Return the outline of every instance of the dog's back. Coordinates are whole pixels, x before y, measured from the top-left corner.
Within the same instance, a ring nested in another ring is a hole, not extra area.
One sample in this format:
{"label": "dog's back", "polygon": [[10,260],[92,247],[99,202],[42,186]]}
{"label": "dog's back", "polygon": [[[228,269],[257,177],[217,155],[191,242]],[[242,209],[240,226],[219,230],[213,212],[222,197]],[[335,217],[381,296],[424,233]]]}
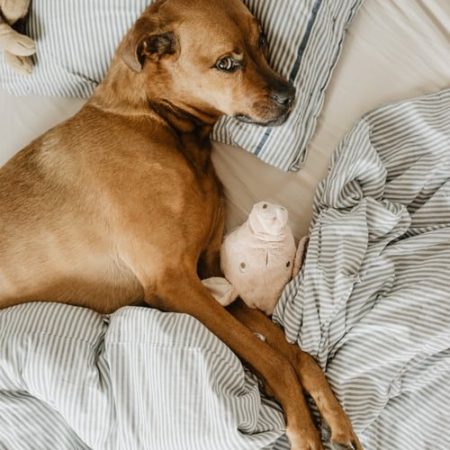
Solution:
{"label": "dog's back", "polygon": [[[211,165],[202,176],[179,149],[181,141],[155,120],[111,113],[88,103],[82,110],[71,119],[49,131],[21,151],[0,169],[0,283],[0,307],[27,301],[48,300],[88,306],[101,312],[110,312],[122,306],[143,300],[143,289],[121,254],[121,243],[135,238],[129,229],[129,220],[143,221],[149,228],[145,238],[149,243],[156,242],[155,251],[148,263],[164,265],[166,259],[177,258],[184,244],[175,236],[189,235],[197,246],[208,234],[209,221],[202,220],[207,212],[207,204],[202,202],[203,191],[214,191],[215,179]],[[151,222],[141,217],[150,211],[152,215]],[[167,252],[161,254],[161,247]]]}
{"label": "dog's back", "polygon": [[[122,263],[115,252],[110,229],[114,206],[108,198],[107,184],[102,185],[102,167],[114,163],[113,146],[121,144],[109,129],[114,120],[91,108],[87,107],[71,119],[46,133],[17,154],[0,171],[0,306],[33,300],[49,300],[93,306],[105,305],[105,311],[119,307],[143,296],[142,289],[130,270]],[[119,135],[123,125],[114,124],[114,129]],[[119,298],[123,299],[118,305],[113,303]],[[128,140],[129,148],[133,146]]]}

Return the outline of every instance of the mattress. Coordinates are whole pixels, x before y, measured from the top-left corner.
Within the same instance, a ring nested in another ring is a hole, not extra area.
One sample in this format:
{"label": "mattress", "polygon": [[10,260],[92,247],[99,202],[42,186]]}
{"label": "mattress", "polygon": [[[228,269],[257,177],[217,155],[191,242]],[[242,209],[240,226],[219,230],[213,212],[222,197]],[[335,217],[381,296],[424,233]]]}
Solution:
{"label": "mattress", "polygon": [[[285,173],[267,165],[242,149],[215,143],[213,157],[216,168],[225,188],[227,200],[227,229],[243,222],[254,203],[263,200],[282,204],[289,210],[291,226],[297,238],[306,233],[311,219],[313,193],[319,181],[325,176],[331,153],[346,132],[361,115],[383,104],[437,91],[450,85],[450,2],[443,0],[393,0],[385,1],[367,0],[350,28],[342,53],[329,87],[316,132],[310,144],[308,159],[304,168],[298,173]],[[65,98],[23,97],[12,97],[0,91],[0,165],[25,145],[50,127],[75,113],[83,104],[82,100]]]}

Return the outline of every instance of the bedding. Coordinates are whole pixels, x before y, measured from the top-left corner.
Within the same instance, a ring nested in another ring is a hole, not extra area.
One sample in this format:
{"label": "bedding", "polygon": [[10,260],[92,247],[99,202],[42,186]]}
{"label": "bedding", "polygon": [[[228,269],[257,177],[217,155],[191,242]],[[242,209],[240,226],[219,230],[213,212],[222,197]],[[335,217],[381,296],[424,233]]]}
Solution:
{"label": "bedding", "polygon": [[106,318],[88,309],[49,303],[31,303],[0,311],[0,447],[12,450],[57,449],[61,450],[88,449],[228,450],[232,448],[259,449],[274,441],[282,432],[284,426],[281,411],[260,397],[257,380],[244,369],[234,354],[194,318],[181,314],[165,314],[148,308],[126,307]]}
{"label": "bedding", "polygon": [[[315,186],[326,174],[330,154],[349,127],[364,113],[383,104],[436,91],[449,86],[450,74],[449,56],[450,3],[439,0],[395,0],[382,2],[365,1],[348,32],[348,37],[332,79],[304,169],[296,173],[284,173],[263,163],[244,150],[224,144],[214,143],[214,163],[224,184],[227,197],[228,229],[244,221],[254,203],[262,199],[285,205],[289,210],[292,227],[298,237],[307,233],[312,215],[312,200]],[[335,362],[330,361],[328,375],[346,409],[350,411],[359,431],[365,426],[363,409],[367,407],[372,424],[364,441],[370,443],[369,449],[427,449],[448,450],[448,394],[439,388],[448,382],[448,351],[443,351],[430,358],[424,348],[423,365],[406,365],[405,377],[399,376],[400,383],[393,382],[390,391],[385,391],[390,375],[384,364],[381,371],[376,371],[379,361],[387,362],[392,355],[388,350],[398,344],[392,329],[410,331],[417,337],[411,324],[389,322],[389,330],[383,327],[384,316],[375,324],[367,322],[370,338],[378,330],[387,330],[394,337],[379,349],[379,360],[370,345],[371,358],[354,349],[357,341],[367,344],[361,328],[355,327],[350,335],[349,351],[354,355],[347,366],[344,345],[334,354]],[[1,391],[0,448],[17,450],[54,449],[83,449],[87,447],[73,430],[69,428],[61,413],[41,400],[23,392]],[[45,130],[76,112],[83,103],[81,99],[31,96],[13,97],[0,90],[0,164]],[[63,322],[62,330],[95,325],[97,332],[102,323],[75,314],[70,309],[70,320]],[[0,367],[5,361],[24,362],[26,358],[17,359],[18,345],[5,353],[4,310],[0,327],[1,340]],[[47,311],[42,304],[34,304],[30,320],[35,322],[35,328],[40,330],[39,316],[58,322],[56,311]],[[15,308],[8,311],[18,313],[8,318],[19,333],[26,323],[24,311]],[[427,445],[419,435],[424,420],[428,436],[434,431],[436,440]],[[425,315],[419,331],[426,334],[422,344],[427,345],[428,330],[424,329],[428,319],[433,331],[435,322]],[[103,361],[95,356],[101,347],[92,346],[91,361]],[[418,439],[416,445],[409,447],[409,432]],[[379,375],[382,382],[379,391],[373,381]],[[409,313],[403,309],[399,314],[399,319],[407,318]],[[42,358],[40,366],[44,371],[49,359]],[[361,374],[355,388],[353,381],[357,371]],[[397,434],[393,447],[386,441]],[[371,376],[367,364],[372,364],[374,371]],[[444,310],[439,320],[448,320]],[[94,374],[94,378],[104,371],[100,368]],[[33,340],[24,338],[20,342],[25,344]],[[80,367],[83,359],[78,358],[76,367]],[[236,378],[243,374],[239,365]],[[404,419],[411,417],[403,430]],[[309,320],[309,314],[304,314],[303,321]],[[12,445],[21,439],[19,448]],[[68,406],[74,408],[81,406],[77,403]],[[349,369],[348,377],[341,369]],[[449,335],[444,330],[442,340]],[[389,397],[388,406],[381,410]],[[422,410],[424,414],[415,422]],[[346,342],[344,338],[336,347]],[[44,358],[49,352],[41,352]],[[2,387],[5,379],[2,371]]]}
{"label": "bedding", "polygon": [[[261,21],[269,39],[272,66],[289,79],[297,87],[297,100],[290,118],[282,128],[266,128],[242,123],[232,118],[222,118],[213,132],[213,139],[230,144],[239,145],[269,164],[284,170],[298,170],[304,163],[307,146],[315,130],[317,118],[321,110],[327,85],[339,56],[346,29],[363,0],[342,0],[338,2],[326,0],[246,0],[247,5]],[[30,15],[25,25],[25,33],[35,39],[37,47],[36,66],[33,73],[26,77],[17,74],[4,64],[0,64],[0,86],[11,93],[21,95],[37,94],[87,98],[103,78],[118,44],[123,36],[151,0],[97,0],[94,5],[88,0],[41,0],[32,4]]]}
{"label": "bedding", "polygon": [[[450,415],[450,304],[448,293],[450,267],[450,90],[387,106],[366,115],[343,139],[333,156],[328,176],[317,188],[308,251],[301,273],[288,285],[275,311],[274,319],[285,327],[287,338],[315,356],[323,368],[367,450],[384,449],[400,450],[449,449],[450,443],[447,419]],[[169,314],[146,308],[126,307],[105,318],[84,308],[48,303],[33,303],[0,310],[0,448],[34,449],[39,439],[48,446],[47,425],[54,420],[64,448],[125,449],[130,448],[187,449],[287,449],[281,410],[261,395],[256,378],[244,368],[231,351],[194,318],[181,314]],[[19,426],[21,420],[31,424],[34,436]]]}
{"label": "bedding", "polygon": [[450,89],[414,100],[387,106],[366,115],[342,141],[333,155],[329,174],[316,191],[309,244],[303,270],[287,287],[274,312],[274,319],[284,326],[287,338],[315,357],[327,374],[334,390],[353,422],[356,430],[361,430],[365,449],[417,450],[450,448],[449,422],[450,412],[450,306],[449,288],[450,274]]}

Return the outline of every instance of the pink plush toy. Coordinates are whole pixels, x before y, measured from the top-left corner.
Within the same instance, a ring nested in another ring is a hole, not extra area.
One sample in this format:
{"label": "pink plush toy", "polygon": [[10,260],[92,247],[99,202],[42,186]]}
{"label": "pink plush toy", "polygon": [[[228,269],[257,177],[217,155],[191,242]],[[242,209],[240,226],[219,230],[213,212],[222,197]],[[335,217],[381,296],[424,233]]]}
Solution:
{"label": "pink plush toy", "polygon": [[288,224],[288,212],[284,207],[264,202],[255,204],[246,222],[225,237],[221,250],[221,268],[225,278],[213,277],[202,281],[208,287],[215,298],[224,306],[228,305],[239,297],[250,307],[260,309],[268,315],[272,314],[276,304],[285,285],[300,270],[307,241],[306,237],[302,238],[297,249],[292,232]]}

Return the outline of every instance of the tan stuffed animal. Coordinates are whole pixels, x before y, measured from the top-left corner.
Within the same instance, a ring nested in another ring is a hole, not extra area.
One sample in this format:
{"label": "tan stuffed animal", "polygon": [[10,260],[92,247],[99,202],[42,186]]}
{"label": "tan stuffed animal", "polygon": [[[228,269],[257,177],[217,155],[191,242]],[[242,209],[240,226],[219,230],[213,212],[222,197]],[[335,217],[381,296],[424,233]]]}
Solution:
{"label": "tan stuffed animal", "polygon": [[255,204],[246,222],[228,235],[225,238],[221,248],[221,268],[226,278],[214,277],[202,281],[220,303],[225,306],[231,303],[239,296],[248,306],[262,310],[268,315],[272,314],[277,302],[284,287],[289,280],[298,273],[302,264],[307,241],[306,236],[301,240],[297,249],[292,232],[288,224],[288,212],[284,207],[264,202]]}
{"label": "tan stuffed animal", "polygon": [[12,27],[17,21],[23,18],[27,15],[30,3],[30,0],[0,0],[0,51],[3,50],[6,63],[10,65],[16,72],[23,74],[27,74],[31,73],[33,65],[30,56],[34,54],[36,50],[34,41],[30,38],[16,31]]}

